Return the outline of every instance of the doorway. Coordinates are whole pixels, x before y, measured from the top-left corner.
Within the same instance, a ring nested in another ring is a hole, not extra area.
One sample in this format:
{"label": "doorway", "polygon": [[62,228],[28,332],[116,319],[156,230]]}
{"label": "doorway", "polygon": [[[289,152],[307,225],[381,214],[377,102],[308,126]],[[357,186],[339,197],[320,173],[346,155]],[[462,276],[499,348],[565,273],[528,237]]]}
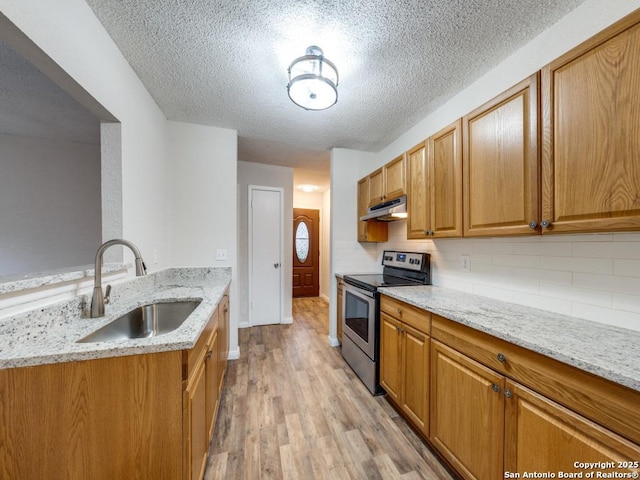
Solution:
{"label": "doorway", "polygon": [[315,297],[319,296],[320,283],[319,278],[319,223],[320,215],[319,210],[293,208],[293,270],[292,293],[292,297]]}
{"label": "doorway", "polygon": [[283,299],[282,293],[283,289],[282,267],[283,245],[282,235],[283,227],[283,188],[253,186],[249,185],[249,319],[252,326],[282,323]]}

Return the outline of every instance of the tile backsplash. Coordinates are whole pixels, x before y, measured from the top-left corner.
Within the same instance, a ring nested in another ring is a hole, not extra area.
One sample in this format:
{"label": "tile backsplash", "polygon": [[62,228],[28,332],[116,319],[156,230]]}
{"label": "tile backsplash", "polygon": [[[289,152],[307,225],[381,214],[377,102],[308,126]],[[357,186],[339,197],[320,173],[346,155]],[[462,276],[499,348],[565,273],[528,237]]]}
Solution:
{"label": "tile backsplash", "polygon": [[[389,223],[389,242],[377,246],[376,266],[379,262],[383,250],[393,248],[427,252],[431,254],[433,284],[510,302],[640,331],[640,233],[561,235],[466,239],[406,240],[406,220]],[[470,255],[470,268],[468,272],[462,269],[462,255]]]}

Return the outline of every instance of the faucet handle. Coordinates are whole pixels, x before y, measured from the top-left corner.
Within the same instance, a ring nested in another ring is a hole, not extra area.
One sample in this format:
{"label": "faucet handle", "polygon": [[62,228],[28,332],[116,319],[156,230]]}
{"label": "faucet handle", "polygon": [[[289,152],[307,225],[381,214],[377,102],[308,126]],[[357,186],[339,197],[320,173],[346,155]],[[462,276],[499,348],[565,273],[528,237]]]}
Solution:
{"label": "faucet handle", "polygon": [[107,304],[110,302],[111,285],[107,285],[104,298],[104,303]]}

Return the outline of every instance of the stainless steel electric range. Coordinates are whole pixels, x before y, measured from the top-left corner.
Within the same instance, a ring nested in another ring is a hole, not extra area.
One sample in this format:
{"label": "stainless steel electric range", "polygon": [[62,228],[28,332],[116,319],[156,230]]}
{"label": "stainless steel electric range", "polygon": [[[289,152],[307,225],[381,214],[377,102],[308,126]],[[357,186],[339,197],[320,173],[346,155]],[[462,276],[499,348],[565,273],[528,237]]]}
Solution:
{"label": "stainless steel electric range", "polygon": [[379,287],[394,287],[424,285],[431,285],[430,256],[426,253],[391,251],[384,251],[382,259],[383,274],[344,275],[344,288],[342,309],[343,321],[342,355],[372,394],[385,393],[379,383],[380,314]]}

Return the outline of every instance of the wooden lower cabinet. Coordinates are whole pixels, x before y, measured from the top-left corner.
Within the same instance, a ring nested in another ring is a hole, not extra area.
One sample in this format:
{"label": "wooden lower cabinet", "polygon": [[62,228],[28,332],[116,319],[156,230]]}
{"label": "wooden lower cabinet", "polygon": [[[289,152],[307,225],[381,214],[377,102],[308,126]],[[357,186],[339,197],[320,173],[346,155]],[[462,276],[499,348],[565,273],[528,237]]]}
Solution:
{"label": "wooden lower cabinet", "polygon": [[[522,479],[526,472],[565,472],[586,475],[587,472],[622,473],[640,472],[640,448],[612,432],[535,392],[512,381],[507,381],[505,393],[505,474],[504,478],[513,478],[506,474],[519,474]],[[586,468],[574,465],[576,461],[584,463],[611,462],[609,466],[602,468]]]}
{"label": "wooden lower cabinet", "polygon": [[503,392],[506,378],[433,339],[431,345],[432,358],[431,379],[431,392],[430,439],[433,444],[446,459],[465,479],[492,480],[503,478],[504,420],[504,407]]}
{"label": "wooden lower cabinet", "polygon": [[185,391],[183,400],[185,422],[184,426],[185,464],[186,471],[183,478],[195,480],[203,478],[208,451],[208,427],[206,419],[207,376],[205,374],[205,362],[203,361],[197,369]]}
{"label": "wooden lower cabinet", "polygon": [[[430,341],[428,333],[429,321],[429,316],[428,312],[423,312],[422,318],[408,318],[412,325],[390,315],[383,311],[381,314],[380,383],[386,391],[389,399],[393,401],[420,432],[427,437],[429,429],[429,349]],[[408,307],[396,308],[395,315],[402,317],[405,308],[412,308]],[[382,300],[383,304],[389,300]]]}
{"label": "wooden lower cabinet", "polygon": [[342,307],[343,299],[343,294],[344,282],[341,278],[337,278],[337,303],[336,307],[337,329],[337,338],[339,343],[342,344],[342,334],[343,330],[342,326],[343,322],[343,305]]}
{"label": "wooden lower cabinet", "polygon": [[[430,441],[442,455],[466,480],[491,480],[501,478],[559,478],[560,472],[566,473],[566,478],[586,478],[586,472],[621,473],[640,472],[640,446],[595,423],[579,414],[485,366],[436,340],[432,340],[431,401]],[[576,466],[576,462],[588,463],[611,462],[608,466],[601,468]],[[536,473],[554,473],[556,477],[531,477]],[[618,468],[619,462],[630,462],[623,467]],[[592,478],[613,478],[601,476]]]}

